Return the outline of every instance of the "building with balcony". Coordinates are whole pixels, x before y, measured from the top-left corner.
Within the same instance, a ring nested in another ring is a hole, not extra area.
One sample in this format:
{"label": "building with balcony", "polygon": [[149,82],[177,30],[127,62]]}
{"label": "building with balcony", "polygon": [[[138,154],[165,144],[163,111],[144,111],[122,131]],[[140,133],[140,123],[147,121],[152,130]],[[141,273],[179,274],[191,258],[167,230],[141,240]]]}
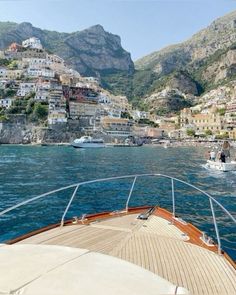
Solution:
{"label": "building with balcony", "polygon": [[19,87],[17,92],[17,96],[24,97],[29,94],[32,93],[34,93],[36,89],[36,83],[32,82],[23,82],[19,84]]}
{"label": "building with balcony", "polygon": [[97,112],[98,110],[98,106],[97,102],[85,100],[79,100],[77,101],[69,101],[69,110],[70,118],[73,119],[78,119],[82,117],[96,117]]}
{"label": "building with balcony", "polygon": [[66,102],[66,100],[63,95],[62,89],[52,89],[54,90],[50,90],[49,101],[49,108],[48,121],[49,125],[53,124],[62,123],[66,123],[67,121]]}
{"label": "building with balcony", "polygon": [[101,119],[101,124],[104,132],[109,135],[116,137],[128,137],[132,135],[132,130],[133,122],[128,119],[119,118],[109,117],[105,117]]}
{"label": "building with balcony", "polygon": [[180,118],[180,127],[188,127],[193,129],[199,134],[204,133],[208,130],[212,131],[214,133],[218,133],[222,130],[224,129],[225,122],[224,117],[219,114],[215,108],[213,108],[207,113],[202,113],[196,114],[192,113],[191,109],[184,109],[181,111]]}
{"label": "building with balcony", "polygon": [[29,67],[27,70],[27,76],[33,77],[37,77],[54,78],[55,76],[55,72],[52,70],[48,68],[33,67]]}

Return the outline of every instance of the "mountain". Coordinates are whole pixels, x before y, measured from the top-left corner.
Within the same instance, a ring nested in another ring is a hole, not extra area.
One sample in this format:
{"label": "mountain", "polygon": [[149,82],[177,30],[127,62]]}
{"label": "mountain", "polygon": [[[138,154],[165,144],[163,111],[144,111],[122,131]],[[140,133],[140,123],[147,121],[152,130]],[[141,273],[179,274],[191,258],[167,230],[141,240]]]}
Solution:
{"label": "mountain", "polygon": [[14,42],[20,43],[26,39],[33,36],[39,38],[46,49],[56,54],[65,59],[66,62],[83,75],[88,75],[101,76],[105,73],[132,73],[134,70],[134,65],[129,53],[122,48],[121,44],[121,40],[119,36],[106,32],[101,25],[96,25],[82,31],[78,31],[73,33],[61,33],[54,31],[43,30],[35,27],[31,24],[26,22],[18,24],[9,22],[0,22],[0,49],[4,49]]}
{"label": "mountain", "polygon": [[172,45],[144,57],[135,62],[135,69],[129,53],[122,48],[120,37],[107,32],[99,24],[85,30],[69,34],[43,30],[34,27],[28,23],[17,24],[13,23],[0,23],[0,48],[4,48],[14,41],[20,42],[28,37],[33,36],[40,38],[46,48],[62,57],[83,75],[95,75],[101,77],[101,86],[116,94],[126,95],[133,104],[145,110],[149,110],[158,114],[167,114],[173,112],[178,112],[181,108],[195,104],[212,89],[217,89],[221,86],[232,85],[231,81],[236,81],[236,11],[235,11],[216,20],[206,28],[197,33],[190,39],[180,44]]}
{"label": "mountain", "polygon": [[[225,85],[231,81],[236,79],[236,11],[214,21],[211,25],[197,33],[190,39],[185,42],[175,45],[170,46],[146,56],[136,61],[135,65],[136,73],[145,73],[153,78],[143,85],[145,101],[152,109],[153,103],[153,97],[156,97],[156,110],[159,106],[157,100],[163,101],[163,96],[157,95],[165,89],[171,93],[171,89],[176,89],[184,95],[193,95],[198,97],[210,90],[216,88],[221,85]],[[151,107],[149,101],[151,101]]]}
{"label": "mountain", "polygon": [[227,15],[214,21],[210,26],[202,30],[196,34],[190,39],[180,44],[170,46],[139,59],[135,64],[137,69],[151,69],[160,74],[168,74],[173,71],[189,65],[194,66],[199,66],[203,60],[214,54],[219,50],[225,49],[231,46],[236,40],[236,11],[235,11]]}

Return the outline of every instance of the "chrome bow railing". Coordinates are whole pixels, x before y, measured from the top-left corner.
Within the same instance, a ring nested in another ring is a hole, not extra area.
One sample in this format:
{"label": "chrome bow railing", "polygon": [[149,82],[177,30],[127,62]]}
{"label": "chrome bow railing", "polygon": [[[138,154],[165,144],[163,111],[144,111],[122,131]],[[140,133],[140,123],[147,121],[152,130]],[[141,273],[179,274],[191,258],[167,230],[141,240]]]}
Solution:
{"label": "chrome bow railing", "polygon": [[94,183],[103,182],[122,179],[133,179],[132,185],[129,192],[125,205],[125,209],[127,212],[129,208],[129,204],[137,179],[143,177],[147,177],[154,176],[159,177],[166,178],[171,180],[172,214],[175,218],[175,203],[176,205],[175,196],[175,181],[186,185],[200,192],[209,199],[210,205],[213,221],[215,231],[218,245],[218,253],[221,254],[221,241],[215,214],[214,203],[222,209],[235,224],[236,220],[232,215],[226,208],[213,197],[209,194],[195,186],[182,180],[166,175],[157,173],[155,174],[141,174],[129,175],[114,177],[105,178],[82,182],[74,184],[64,187],[42,194],[21,202],[11,207],[0,212],[0,217],[9,212],[15,209],[32,202],[42,198],[47,197],[58,192],[66,190],[71,188],[75,188],[74,189],[73,193],[65,209],[61,218],[61,226],[65,225],[64,224],[65,218],[68,211],[80,187],[86,185]]}

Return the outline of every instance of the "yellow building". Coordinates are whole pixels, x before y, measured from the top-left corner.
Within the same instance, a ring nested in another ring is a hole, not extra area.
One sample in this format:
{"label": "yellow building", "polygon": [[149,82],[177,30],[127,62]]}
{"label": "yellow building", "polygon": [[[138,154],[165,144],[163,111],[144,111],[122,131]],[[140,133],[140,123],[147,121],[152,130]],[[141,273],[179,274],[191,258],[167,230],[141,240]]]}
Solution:
{"label": "yellow building", "polygon": [[1,70],[0,72],[0,76],[1,78],[13,80],[14,79],[21,78],[22,74],[23,76],[23,71],[21,70]]}
{"label": "yellow building", "polygon": [[229,136],[229,140],[230,139],[236,140],[236,128],[231,129],[233,130],[228,131]]}
{"label": "yellow building", "polygon": [[209,113],[205,113],[193,114],[191,110],[192,109],[184,109],[181,111],[180,120],[180,126],[183,127],[191,127],[196,130],[197,133],[205,133],[205,131],[209,130],[213,132],[214,133],[218,133],[222,130],[224,129],[224,120],[222,116],[220,116],[220,114],[216,112],[216,109],[212,109]]}

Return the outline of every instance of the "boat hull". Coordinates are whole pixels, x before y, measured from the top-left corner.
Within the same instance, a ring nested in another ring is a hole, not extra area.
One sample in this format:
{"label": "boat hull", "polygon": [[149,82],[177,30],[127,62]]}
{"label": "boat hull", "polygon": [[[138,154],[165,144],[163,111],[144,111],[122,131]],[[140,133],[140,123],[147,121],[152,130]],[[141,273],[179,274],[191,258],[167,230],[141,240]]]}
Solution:
{"label": "boat hull", "polygon": [[208,160],[207,163],[207,167],[211,169],[217,170],[225,172],[232,171],[236,171],[236,162],[234,161],[229,162],[227,163],[223,163],[221,162]]}
{"label": "boat hull", "polygon": [[75,148],[104,148],[105,146],[105,144],[103,143],[74,143],[74,141],[71,145]]}

